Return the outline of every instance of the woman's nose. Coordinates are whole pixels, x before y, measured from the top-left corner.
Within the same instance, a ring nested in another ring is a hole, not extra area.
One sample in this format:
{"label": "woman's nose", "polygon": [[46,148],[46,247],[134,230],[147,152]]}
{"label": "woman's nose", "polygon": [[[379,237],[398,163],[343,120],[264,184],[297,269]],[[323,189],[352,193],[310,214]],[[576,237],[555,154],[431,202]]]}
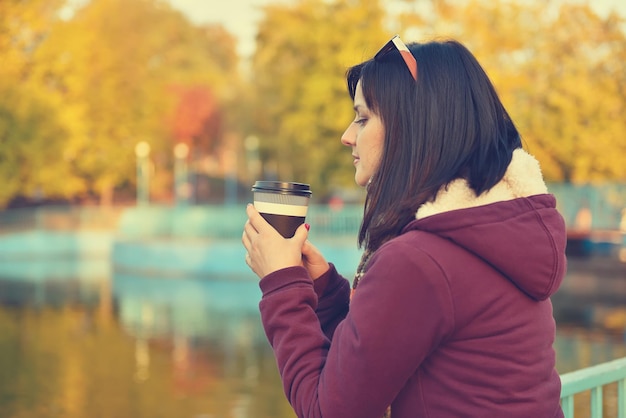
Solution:
{"label": "woman's nose", "polygon": [[350,123],[350,124],[344,132],[341,137],[341,143],[346,146],[352,146],[355,144],[356,134],[354,128],[355,128],[355,124],[354,123]]}

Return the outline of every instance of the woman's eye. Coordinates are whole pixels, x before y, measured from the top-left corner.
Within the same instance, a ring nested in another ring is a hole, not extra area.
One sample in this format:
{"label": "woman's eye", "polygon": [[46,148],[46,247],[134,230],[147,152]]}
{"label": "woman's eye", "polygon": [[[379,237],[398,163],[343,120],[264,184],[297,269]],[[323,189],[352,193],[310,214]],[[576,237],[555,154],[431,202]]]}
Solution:
{"label": "woman's eye", "polygon": [[358,119],[353,122],[355,123],[362,126],[363,125],[367,122],[367,118],[360,118],[362,119]]}

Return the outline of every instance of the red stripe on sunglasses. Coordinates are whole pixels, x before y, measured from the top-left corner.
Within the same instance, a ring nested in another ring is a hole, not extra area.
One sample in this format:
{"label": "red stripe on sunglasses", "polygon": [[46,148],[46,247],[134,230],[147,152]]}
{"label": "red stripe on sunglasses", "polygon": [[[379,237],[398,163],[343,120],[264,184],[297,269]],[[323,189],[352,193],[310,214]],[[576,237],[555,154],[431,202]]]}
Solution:
{"label": "red stripe on sunglasses", "polygon": [[415,57],[411,53],[408,48],[398,35],[395,35],[392,39],[385,44],[374,56],[374,60],[378,60],[382,58],[386,55],[391,51],[396,50],[400,53],[404,61],[414,80],[417,81],[417,63]]}

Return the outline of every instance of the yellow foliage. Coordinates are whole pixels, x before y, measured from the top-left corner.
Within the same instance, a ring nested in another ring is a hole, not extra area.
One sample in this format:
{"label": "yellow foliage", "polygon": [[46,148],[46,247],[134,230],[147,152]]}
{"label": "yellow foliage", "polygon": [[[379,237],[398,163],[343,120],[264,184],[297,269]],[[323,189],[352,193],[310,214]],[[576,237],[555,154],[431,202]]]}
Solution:
{"label": "yellow foliage", "polygon": [[342,1],[304,0],[290,6],[273,6],[265,8],[265,18],[260,24],[253,64],[253,81],[257,94],[255,129],[261,140],[262,155],[268,166],[277,167],[277,174],[282,178],[290,178],[313,183],[317,188],[317,196],[321,196],[333,186],[352,185],[352,173],[344,169],[348,165],[349,155],[340,145],[340,134],[354,117],[343,75],[349,67],[368,58],[390,37],[383,29],[383,12],[379,2],[365,1]]}
{"label": "yellow foliage", "polygon": [[[0,155],[5,154],[7,158],[0,162],[0,173],[8,171],[10,183],[0,194],[0,207],[16,195],[31,196],[35,193],[53,197],[74,197],[87,194],[109,197],[114,189],[135,183],[135,144],[143,140],[151,144],[155,156],[165,166],[171,163],[172,145],[166,119],[173,105],[172,87],[176,85],[210,86],[217,97],[224,102],[236,98],[237,62],[233,37],[219,26],[195,27],[184,17],[157,0],[91,0],[67,22],[58,18],[63,1],[34,0],[26,2],[12,0],[0,2],[0,60],[7,65],[0,66],[0,92],[11,91],[0,98]],[[29,119],[41,113],[46,115],[28,128]],[[18,176],[12,168],[19,163],[25,173]],[[15,99],[24,109],[9,102],[9,95]]]}
{"label": "yellow foliage", "polygon": [[303,0],[292,4],[267,7],[258,34],[258,48],[254,57],[254,82],[258,103],[254,128],[262,139],[263,155],[268,166],[277,167],[279,176],[305,178],[323,187],[329,186],[329,179],[340,184],[350,184],[352,168],[346,162],[338,144],[341,133],[352,116],[342,77],[346,68],[372,56],[376,49],[396,31],[408,42],[450,37],[458,39],[471,49],[492,79],[508,110],[521,131],[525,145],[540,159],[546,178],[552,181],[583,182],[596,181],[626,181],[626,73],[622,64],[626,59],[626,36],[621,28],[624,22],[615,15],[603,18],[594,13],[588,5],[550,5],[541,0],[525,1],[483,0],[414,2],[406,0],[397,15],[383,17],[382,4],[378,2]]}
{"label": "yellow foliage", "polygon": [[245,85],[240,77],[234,37],[220,26],[193,26],[185,17],[158,0],[92,0],[65,22],[58,17],[64,0],[0,0],[0,176],[4,184],[0,191],[0,208],[16,196],[46,196],[72,198],[88,195],[109,196],[113,190],[135,187],[134,145],[140,141],[149,141],[157,170],[156,193],[167,194],[171,183],[172,142],[166,120],[173,107],[172,85],[206,86],[215,94],[226,114],[224,136],[232,139],[223,147],[233,153],[244,148],[239,139],[251,133],[261,138],[260,155],[269,174],[315,183],[320,196],[334,187],[353,185],[348,153],[340,145],[340,135],[353,117],[344,79],[346,68],[369,58],[397,31],[408,42],[440,37],[456,37],[472,50],[488,72],[529,148],[540,160],[547,180],[571,182],[626,181],[626,38],[623,19],[614,14],[601,18],[587,5],[553,5],[542,0],[517,1],[497,0],[432,0],[428,2],[403,1],[403,11],[391,14],[383,1],[357,0],[306,0],[265,5],[257,36],[257,49],[250,64],[250,76]]}

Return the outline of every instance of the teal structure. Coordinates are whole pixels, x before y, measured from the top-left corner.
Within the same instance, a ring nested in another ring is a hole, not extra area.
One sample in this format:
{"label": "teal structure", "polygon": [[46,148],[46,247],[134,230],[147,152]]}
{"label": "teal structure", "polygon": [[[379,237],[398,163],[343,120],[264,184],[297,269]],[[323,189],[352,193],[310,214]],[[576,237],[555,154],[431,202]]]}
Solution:
{"label": "teal structure", "polygon": [[589,418],[603,418],[603,387],[608,384],[617,382],[617,418],[626,418],[626,358],[622,358],[565,374],[561,376],[562,385],[561,396],[561,404],[564,412],[565,418],[574,418],[574,396],[581,393],[589,390],[591,391],[590,404],[590,413]]}

